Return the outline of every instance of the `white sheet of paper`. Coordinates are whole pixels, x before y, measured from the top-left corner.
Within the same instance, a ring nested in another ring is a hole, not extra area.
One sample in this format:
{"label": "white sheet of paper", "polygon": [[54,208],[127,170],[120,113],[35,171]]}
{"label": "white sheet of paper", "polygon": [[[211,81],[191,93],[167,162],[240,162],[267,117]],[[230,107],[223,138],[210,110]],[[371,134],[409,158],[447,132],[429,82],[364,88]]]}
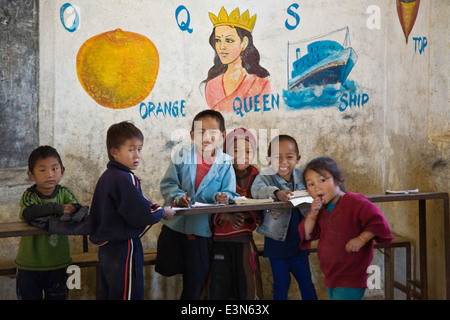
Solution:
{"label": "white sheet of paper", "polygon": [[214,204],[216,203],[208,203],[196,202],[189,207],[173,207],[171,208],[175,211],[179,211],[186,210],[192,208],[206,207],[219,206],[225,206],[225,204],[220,203]]}
{"label": "white sheet of paper", "polygon": [[209,203],[195,202],[195,203],[190,206],[193,207],[201,207],[218,206],[223,206],[226,204],[218,203]]}
{"label": "white sheet of paper", "polygon": [[416,190],[400,190],[396,191],[392,190],[386,190],[386,193],[393,194],[403,194],[418,193],[419,191],[419,189],[414,189]]}
{"label": "white sheet of paper", "polygon": [[189,207],[173,207],[171,208],[175,211],[180,211],[189,209]]}
{"label": "white sheet of paper", "polygon": [[311,203],[315,200],[310,196],[308,196],[304,197],[296,198],[289,200],[292,204],[292,205],[297,206],[303,203]]}

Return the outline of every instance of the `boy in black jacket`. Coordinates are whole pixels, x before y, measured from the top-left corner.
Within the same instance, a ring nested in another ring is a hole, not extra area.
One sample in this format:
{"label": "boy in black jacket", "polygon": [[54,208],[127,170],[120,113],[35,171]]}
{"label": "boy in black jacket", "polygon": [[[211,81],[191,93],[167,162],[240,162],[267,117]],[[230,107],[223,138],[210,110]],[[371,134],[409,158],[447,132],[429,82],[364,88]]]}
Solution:
{"label": "boy in black jacket", "polygon": [[93,221],[93,231],[90,237],[90,241],[99,246],[98,254],[99,260],[99,299],[143,300],[144,296],[143,261],[143,251],[140,236],[146,226],[159,222],[161,218],[168,219],[172,218],[175,212],[169,207],[162,207],[143,197],[139,179],[131,171],[137,169],[140,160],[144,137],[141,131],[130,122],[123,122],[110,126],[107,133],[107,146],[109,161],[107,169],[100,178],[96,186],[91,206],[91,213]]}

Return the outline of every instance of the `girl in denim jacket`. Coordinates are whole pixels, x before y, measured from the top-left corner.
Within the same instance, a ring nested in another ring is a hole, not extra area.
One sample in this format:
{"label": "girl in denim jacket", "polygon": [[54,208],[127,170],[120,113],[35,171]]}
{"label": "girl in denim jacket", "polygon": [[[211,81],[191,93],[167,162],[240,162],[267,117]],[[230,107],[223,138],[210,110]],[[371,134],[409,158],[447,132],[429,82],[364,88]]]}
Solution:
{"label": "girl in denim jacket", "polygon": [[[316,291],[311,279],[311,273],[309,263],[309,251],[299,249],[300,237],[298,231],[298,226],[304,217],[298,208],[288,209],[265,210],[262,224],[258,227],[257,231],[265,236],[264,256],[269,258],[273,276],[273,300],[286,300],[292,273],[298,283],[303,300],[317,300]],[[295,168],[300,159],[299,149],[295,139],[287,135],[280,135],[270,142],[268,154],[268,159],[271,166],[256,177],[251,189],[252,194],[254,198],[272,198],[279,201],[287,201],[294,190],[301,190],[305,188],[302,179],[302,170]]]}

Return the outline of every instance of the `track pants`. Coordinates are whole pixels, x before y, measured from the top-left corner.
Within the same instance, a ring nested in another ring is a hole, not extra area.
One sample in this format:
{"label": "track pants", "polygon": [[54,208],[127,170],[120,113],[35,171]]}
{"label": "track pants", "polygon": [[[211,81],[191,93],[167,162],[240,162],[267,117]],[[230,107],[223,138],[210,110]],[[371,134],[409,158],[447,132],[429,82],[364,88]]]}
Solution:
{"label": "track pants", "polygon": [[99,262],[99,299],[104,300],[144,300],[143,256],[143,251],[141,242],[139,238],[121,241],[114,241],[101,245],[98,252]]}

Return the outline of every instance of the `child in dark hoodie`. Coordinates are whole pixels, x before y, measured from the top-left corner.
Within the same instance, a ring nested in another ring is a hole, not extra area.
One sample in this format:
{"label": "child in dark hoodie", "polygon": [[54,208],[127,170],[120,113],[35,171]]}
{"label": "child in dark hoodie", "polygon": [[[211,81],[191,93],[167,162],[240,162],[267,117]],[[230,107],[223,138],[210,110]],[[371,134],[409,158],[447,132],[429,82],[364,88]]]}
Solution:
{"label": "child in dark hoodie", "polygon": [[91,213],[93,221],[93,231],[90,237],[90,241],[99,246],[98,254],[99,260],[99,299],[142,300],[144,296],[143,261],[143,251],[140,236],[146,226],[159,222],[161,218],[168,219],[173,218],[174,212],[170,207],[162,208],[143,196],[139,180],[133,172],[139,165],[144,138],[142,132],[132,124],[128,122],[123,122],[110,126],[107,133],[107,146],[109,161],[107,169],[100,178],[96,186],[91,206]]}

